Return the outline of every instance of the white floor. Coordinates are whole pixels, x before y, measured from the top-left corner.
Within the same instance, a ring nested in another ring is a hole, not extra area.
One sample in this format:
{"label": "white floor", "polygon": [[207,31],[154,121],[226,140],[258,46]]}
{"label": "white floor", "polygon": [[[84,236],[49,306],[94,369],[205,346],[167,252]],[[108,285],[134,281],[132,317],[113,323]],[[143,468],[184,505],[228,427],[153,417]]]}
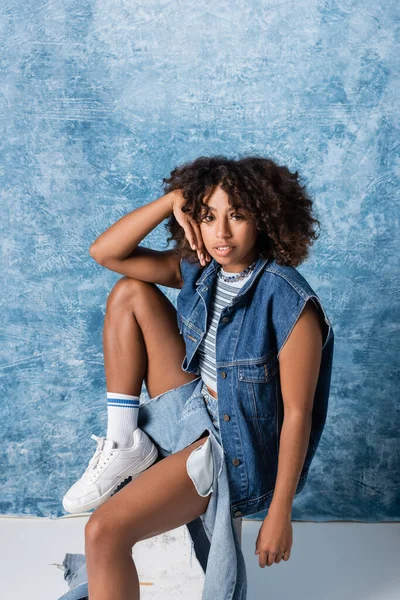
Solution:
{"label": "white floor", "polygon": [[[394,600],[400,599],[400,523],[369,524],[348,522],[317,523],[293,521],[293,545],[290,559],[263,569],[258,566],[258,557],[254,555],[255,543],[261,523],[243,519],[242,545],[248,572],[248,600],[262,600],[276,598],[280,600]],[[67,516],[56,520],[28,518],[0,517],[0,577],[2,598],[9,600],[56,600],[69,589],[63,577],[64,570],[59,568],[66,553],[84,553],[84,526],[89,516],[80,516]],[[190,536],[185,526],[142,542],[134,548],[134,556],[140,579],[143,600],[155,600],[201,600],[203,572],[191,548]]]}

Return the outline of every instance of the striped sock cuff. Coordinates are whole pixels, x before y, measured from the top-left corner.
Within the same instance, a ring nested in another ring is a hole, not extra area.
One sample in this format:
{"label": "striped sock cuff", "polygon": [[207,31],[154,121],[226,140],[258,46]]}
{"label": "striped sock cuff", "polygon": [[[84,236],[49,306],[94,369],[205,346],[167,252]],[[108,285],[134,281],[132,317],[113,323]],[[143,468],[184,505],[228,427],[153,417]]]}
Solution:
{"label": "striped sock cuff", "polygon": [[119,393],[107,392],[107,406],[118,406],[127,408],[131,407],[132,408],[139,408],[140,400],[138,396],[131,395]]}

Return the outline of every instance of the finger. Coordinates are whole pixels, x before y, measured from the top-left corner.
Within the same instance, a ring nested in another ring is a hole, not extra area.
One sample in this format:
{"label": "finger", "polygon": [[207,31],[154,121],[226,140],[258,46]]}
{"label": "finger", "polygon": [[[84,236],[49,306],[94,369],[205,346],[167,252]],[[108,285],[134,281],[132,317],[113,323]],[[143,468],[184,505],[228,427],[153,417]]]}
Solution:
{"label": "finger", "polygon": [[203,242],[201,233],[199,225],[196,221],[192,220],[191,223],[197,242],[197,246],[200,250],[203,246]]}
{"label": "finger", "polygon": [[196,251],[198,256],[198,259],[202,266],[205,266],[206,263],[205,258],[204,252],[201,248],[198,240],[192,227],[191,235],[190,239],[193,240],[190,244],[192,248],[192,249]]}
{"label": "finger", "polygon": [[276,553],[274,552],[269,552],[267,553],[266,554],[266,560],[265,562],[266,566],[270,566],[275,563]]}
{"label": "finger", "polygon": [[183,226],[185,234],[186,237],[190,246],[194,251],[196,248],[197,241],[191,225],[189,221],[188,220],[185,226]]}
{"label": "finger", "polygon": [[204,244],[199,224],[198,225],[195,221],[192,225],[197,239],[197,250],[199,258],[200,261],[202,265],[206,265],[206,258],[209,256]]}
{"label": "finger", "polygon": [[205,251],[204,249],[204,245],[201,234],[198,224],[194,221],[191,223],[196,239],[196,248],[200,262],[203,264],[204,260],[203,261],[202,254],[203,256]]}
{"label": "finger", "polygon": [[261,568],[265,568],[265,566],[267,566],[268,557],[268,553],[266,552],[260,551],[259,554],[259,565]]}
{"label": "finger", "polygon": [[188,222],[187,229],[185,229],[185,234],[187,230],[191,232],[186,234],[186,236],[188,239],[189,243],[193,250],[197,252],[199,262],[204,266],[205,265],[205,261],[203,257],[204,251],[202,251],[202,240],[199,241],[197,234],[196,236],[196,231],[194,227],[193,222]]}
{"label": "finger", "polygon": [[190,245],[193,250],[196,250],[199,258],[200,260],[200,253],[198,236],[194,226],[195,223],[192,219],[188,218],[186,222],[186,226],[184,226],[185,233]]}

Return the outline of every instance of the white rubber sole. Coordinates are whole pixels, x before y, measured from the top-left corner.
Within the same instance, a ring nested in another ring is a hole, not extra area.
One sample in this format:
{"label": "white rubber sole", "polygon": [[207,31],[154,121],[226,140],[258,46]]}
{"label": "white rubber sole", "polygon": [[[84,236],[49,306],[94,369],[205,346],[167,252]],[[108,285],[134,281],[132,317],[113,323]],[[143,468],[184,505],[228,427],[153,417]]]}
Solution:
{"label": "white rubber sole", "polygon": [[[65,511],[71,514],[79,513],[94,509],[96,508],[106,501],[116,490],[122,483],[130,477],[135,478],[142,472],[154,463],[158,455],[157,449],[154,445],[148,456],[143,460],[139,466],[137,464],[133,470],[131,465],[122,472],[111,488],[104,493],[101,497],[86,504],[76,506],[73,504],[69,504],[65,498],[63,499],[62,504]],[[140,467],[140,471],[136,470]]]}

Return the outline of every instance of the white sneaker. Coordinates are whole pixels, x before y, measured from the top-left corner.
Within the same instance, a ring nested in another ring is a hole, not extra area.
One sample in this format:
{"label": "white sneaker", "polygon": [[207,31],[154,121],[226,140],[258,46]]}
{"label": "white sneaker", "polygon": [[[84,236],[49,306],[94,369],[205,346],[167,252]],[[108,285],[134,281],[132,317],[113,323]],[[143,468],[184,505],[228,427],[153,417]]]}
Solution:
{"label": "white sneaker", "polygon": [[71,486],[62,501],[63,508],[70,513],[76,513],[93,509],[99,506],[115,492],[117,487],[129,477],[133,479],[155,462],[158,456],[158,452],[156,447],[144,431],[137,427],[133,433],[133,446],[126,448],[116,448],[113,440],[91,434],[91,438],[97,441],[97,448],[81,478]]}

